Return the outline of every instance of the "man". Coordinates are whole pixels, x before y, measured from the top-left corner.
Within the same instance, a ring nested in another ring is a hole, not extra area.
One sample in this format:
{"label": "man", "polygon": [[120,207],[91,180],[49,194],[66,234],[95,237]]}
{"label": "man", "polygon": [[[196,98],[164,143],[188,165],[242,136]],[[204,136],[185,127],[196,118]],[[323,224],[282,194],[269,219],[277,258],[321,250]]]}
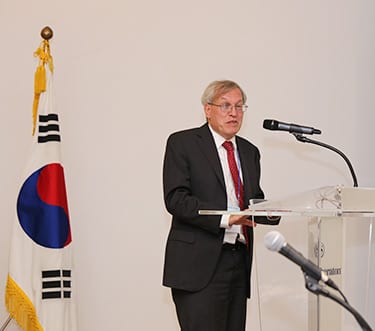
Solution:
{"label": "man", "polygon": [[247,206],[250,199],[263,199],[264,195],[260,186],[260,154],[257,148],[248,141],[236,135],[240,129],[246,107],[246,95],[239,85],[232,81],[225,80],[212,82],[203,93],[202,100],[207,123],[200,127],[175,133],[168,138],[165,155],[163,172],[164,197],[167,210],[172,214],[172,222],[166,248],[163,285],[171,287],[181,331],[244,331],[246,322],[246,309],[247,297],[250,297],[250,278],[252,259],[253,235],[253,222],[245,216],[237,215],[199,215],[199,210],[240,210]]}

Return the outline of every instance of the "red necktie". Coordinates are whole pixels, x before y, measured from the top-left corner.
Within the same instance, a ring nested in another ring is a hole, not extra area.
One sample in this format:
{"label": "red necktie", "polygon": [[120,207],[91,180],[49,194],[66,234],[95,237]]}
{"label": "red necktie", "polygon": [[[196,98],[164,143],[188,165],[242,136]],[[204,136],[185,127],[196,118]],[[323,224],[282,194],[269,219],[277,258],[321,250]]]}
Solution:
{"label": "red necktie", "polygon": [[[243,184],[242,184],[239,172],[235,158],[234,151],[233,143],[230,141],[225,141],[222,145],[227,151],[227,157],[228,163],[236,194],[240,209],[241,210],[245,209],[244,208],[244,197]],[[246,226],[243,225],[242,228],[246,241],[246,243],[248,243],[248,239]]]}

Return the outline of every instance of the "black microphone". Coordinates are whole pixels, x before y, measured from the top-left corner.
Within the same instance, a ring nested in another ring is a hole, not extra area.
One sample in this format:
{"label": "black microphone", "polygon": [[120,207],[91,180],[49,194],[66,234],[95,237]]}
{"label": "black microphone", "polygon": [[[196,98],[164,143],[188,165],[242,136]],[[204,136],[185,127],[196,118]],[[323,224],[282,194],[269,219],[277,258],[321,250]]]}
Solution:
{"label": "black microphone", "polygon": [[269,119],[265,119],[263,123],[263,128],[270,130],[285,131],[287,131],[291,133],[306,134],[321,134],[321,131],[317,129],[311,127],[303,126],[295,124],[289,124],[277,121],[278,120]]}
{"label": "black microphone", "polygon": [[268,249],[272,251],[276,251],[283,255],[301,267],[304,272],[318,281],[322,281],[329,286],[335,289],[335,290],[339,290],[336,284],[329,278],[327,274],[323,271],[316,265],[305,257],[286,242],[282,234],[276,231],[270,231],[265,235],[264,240],[265,245]]}

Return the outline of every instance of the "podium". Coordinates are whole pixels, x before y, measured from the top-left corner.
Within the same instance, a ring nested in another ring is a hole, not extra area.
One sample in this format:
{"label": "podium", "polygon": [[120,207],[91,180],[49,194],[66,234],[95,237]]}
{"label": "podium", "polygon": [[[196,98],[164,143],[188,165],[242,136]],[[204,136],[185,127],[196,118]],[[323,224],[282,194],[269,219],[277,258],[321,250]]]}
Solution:
{"label": "podium", "polygon": [[[238,212],[208,211],[200,211],[200,214],[242,214],[252,216],[282,216],[282,222],[287,222],[291,219],[297,220],[304,219],[306,224],[307,240],[307,257],[325,271],[328,275],[338,286],[348,299],[349,303],[357,310],[370,326],[375,327],[375,188],[358,188],[338,186],[328,186],[301,193],[276,201],[267,201],[251,204],[248,210]],[[361,329],[357,322],[350,313],[341,306],[325,297],[308,293],[307,306],[307,331],[348,331]]]}

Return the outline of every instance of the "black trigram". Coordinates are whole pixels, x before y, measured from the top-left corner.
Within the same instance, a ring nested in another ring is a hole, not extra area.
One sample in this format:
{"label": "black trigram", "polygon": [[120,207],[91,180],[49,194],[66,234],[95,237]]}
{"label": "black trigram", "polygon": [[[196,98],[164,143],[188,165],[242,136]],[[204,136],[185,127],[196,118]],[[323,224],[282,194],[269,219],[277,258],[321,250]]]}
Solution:
{"label": "black trigram", "polygon": [[52,299],[67,298],[71,298],[71,270],[47,270],[42,272],[42,299]]}
{"label": "black trigram", "polygon": [[52,141],[55,141],[60,142],[61,140],[59,131],[58,116],[57,114],[50,114],[46,115],[39,115],[39,124],[38,143],[44,143]]}

